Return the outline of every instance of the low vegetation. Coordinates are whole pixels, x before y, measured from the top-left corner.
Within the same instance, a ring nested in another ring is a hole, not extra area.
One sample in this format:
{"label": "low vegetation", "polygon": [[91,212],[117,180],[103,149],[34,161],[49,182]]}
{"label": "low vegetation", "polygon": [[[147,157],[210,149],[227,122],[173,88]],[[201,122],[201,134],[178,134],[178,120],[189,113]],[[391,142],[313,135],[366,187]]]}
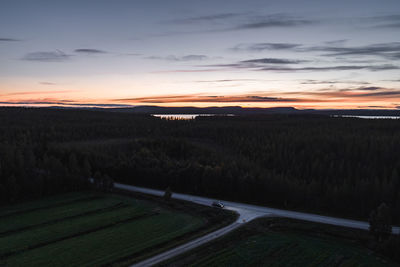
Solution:
{"label": "low vegetation", "polygon": [[[53,266],[124,265],[134,262],[181,243],[212,229],[217,224],[212,221],[213,213],[223,217],[223,213],[207,208],[210,216],[203,216],[202,212],[194,211],[189,214],[183,211],[191,209],[181,203],[172,201],[162,204],[163,199],[156,203],[124,196],[90,192],[66,194],[21,204],[14,205],[0,209],[1,220],[0,247],[0,265],[11,266]],[[178,209],[170,208],[175,205]]]}
{"label": "low vegetation", "polygon": [[373,252],[368,248],[371,238],[366,231],[347,229],[331,226],[280,218],[262,218],[249,223],[223,238],[218,240],[164,263],[158,266],[172,266],[176,267],[183,266],[372,266],[397,266],[396,264]]}

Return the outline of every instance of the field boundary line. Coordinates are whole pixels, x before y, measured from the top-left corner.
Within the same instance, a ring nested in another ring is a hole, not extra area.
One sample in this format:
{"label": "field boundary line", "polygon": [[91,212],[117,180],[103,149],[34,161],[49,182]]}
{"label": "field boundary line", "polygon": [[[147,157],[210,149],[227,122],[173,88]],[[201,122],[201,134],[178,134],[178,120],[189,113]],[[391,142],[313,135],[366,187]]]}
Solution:
{"label": "field boundary line", "polygon": [[137,220],[154,216],[159,215],[159,213],[157,212],[151,212],[153,213],[148,213],[134,216],[120,221],[109,223],[109,224],[87,230],[86,231],[78,232],[74,234],[60,238],[50,241],[41,243],[28,247],[24,249],[7,253],[2,254],[0,255],[0,259],[4,259],[11,256],[22,253],[26,251],[42,247],[48,245],[63,241],[69,239],[85,235],[103,230],[109,228],[116,226],[116,225],[126,223]]}
{"label": "field boundary line", "polygon": [[102,196],[95,196],[91,197],[88,197],[80,199],[77,199],[60,203],[58,204],[50,205],[37,208],[28,209],[14,212],[8,213],[9,214],[0,215],[0,219],[6,217],[17,215],[24,213],[27,213],[35,211],[42,210],[50,208],[63,206],[66,205],[77,202],[91,201],[96,199],[105,198]]}
{"label": "field boundary line", "polygon": [[17,232],[25,231],[31,229],[44,226],[47,225],[56,223],[62,221],[77,218],[83,216],[85,216],[90,215],[109,210],[110,209],[121,208],[129,206],[129,204],[125,204],[121,202],[120,202],[116,204],[108,207],[102,208],[97,209],[78,214],[61,218],[60,218],[45,222],[16,229],[3,232],[0,233],[0,237],[8,236],[13,234]]}

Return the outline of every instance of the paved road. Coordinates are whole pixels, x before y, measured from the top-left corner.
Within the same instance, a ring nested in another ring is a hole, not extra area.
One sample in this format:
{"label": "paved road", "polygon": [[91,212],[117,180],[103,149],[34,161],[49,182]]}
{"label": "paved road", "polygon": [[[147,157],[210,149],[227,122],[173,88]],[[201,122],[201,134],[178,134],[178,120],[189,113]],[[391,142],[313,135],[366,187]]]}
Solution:
{"label": "paved road", "polygon": [[[269,212],[252,210],[241,206],[243,204],[225,201],[221,201],[225,205],[225,209],[236,211],[239,215],[238,220],[237,218],[237,223],[244,223],[259,217],[271,215]],[[190,195],[185,194],[173,193],[171,198],[188,201],[207,206],[211,206],[213,202],[219,200],[209,198]],[[152,195],[159,196],[163,196],[165,192],[164,191],[146,188],[127,185],[116,183],[114,183],[114,187],[120,189]]]}
{"label": "paved road", "polygon": [[[347,219],[325,216],[301,212],[290,211],[286,210],[272,208],[227,201],[221,201],[227,209],[233,210],[239,213],[238,223],[247,222],[255,218],[269,215],[296,219],[340,226],[351,228],[367,230],[369,229],[369,223],[367,222]],[[209,198],[177,193],[173,193],[172,197],[176,199],[184,200],[206,205],[211,205],[211,203],[218,200]],[[159,196],[164,196],[164,191],[126,185],[116,183],[115,186],[117,188]],[[393,233],[400,234],[400,227],[393,227]]]}
{"label": "paved road", "polygon": [[[182,245],[141,262],[131,266],[132,267],[138,267],[151,266],[162,262],[201,245],[228,233],[238,227],[242,224],[250,221],[258,217],[273,216],[285,217],[307,221],[327,224],[351,228],[368,230],[369,226],[368,222],[359,221],[332,217],[300,212],[291,211],[233,202],[227,201],[221,201],[225,206],[226,209],[232,210],[237,212],[239,216],[236,222],[223,228]],[[173,193],[172,198],[189,201],[204,205],[211,206],[213,202],[218,200],[209,198],[177,193]],[[158,196],[164,196],[164,191],[115,183],[115,188],[136,192]],[[400,234],[400,227],[393,227],[393,233]]]}
{"label": "paved road", "polygon": [[225,227],[206,235],[177,247],[143,261],[130,266],[133,267],[145,267],[152,266],[159,263],[188,251],[199,246],[204,244],[212,240],[222,236],[226,234],[239,227],[241,225],[236,222]]}

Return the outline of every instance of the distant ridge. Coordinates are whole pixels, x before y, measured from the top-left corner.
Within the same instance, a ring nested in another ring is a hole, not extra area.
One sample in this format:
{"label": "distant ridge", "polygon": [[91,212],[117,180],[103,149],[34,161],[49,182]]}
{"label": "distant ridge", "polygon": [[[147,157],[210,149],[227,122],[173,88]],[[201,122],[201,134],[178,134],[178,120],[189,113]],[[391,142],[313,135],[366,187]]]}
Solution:
{"label": "distant ridge", "polygon": [[119,112],[139,114],[222,114],[245,115],[255,115],[278,114],[294,114],[330,115],[342,115],[365,116],[400,116],[400,109],[297,109],[293,107],[254,108],[244,108],[239,106],[219,107],[172,107],[150,106],[137,106],[129,107],[107,108],[102,106],[96,107],[86,107],[80,106],[76,107],[60,106],[51,106],[49,107],[0,107],[1,108],[20,108],[57,109],[75,110],[79,109],[84,110],[92,110],[114,112]]}
{"label": "distant ridge", "polygon": [[129,112],[143,114],[224,114],[247,115],[277,114],[305,114],[328,115],[347,115],[370,116],[400,116],[400,110],[364,109],[306,109],[302,110],[291,107],[258,108],[244,108],[239,106],[221,107],[207,107],[203,108],[197,107],[171,107],[149,106],[136,106],[138,107],[126,108],[112,108],[107,110],[121,112]]}
{"label": "distant ridge", "polygon": [[300,111],[292,107],[263,108],[244,108],[239,106],[221,107],[207,107],[203,108],[197,107],[171,107],[149,106],[138,106],[131,108],[113,108],[108,110],[124,112],[142,113],[151,114],[233,114],[237,115],[246,114],[259,114],[282,113],[295,113]]}

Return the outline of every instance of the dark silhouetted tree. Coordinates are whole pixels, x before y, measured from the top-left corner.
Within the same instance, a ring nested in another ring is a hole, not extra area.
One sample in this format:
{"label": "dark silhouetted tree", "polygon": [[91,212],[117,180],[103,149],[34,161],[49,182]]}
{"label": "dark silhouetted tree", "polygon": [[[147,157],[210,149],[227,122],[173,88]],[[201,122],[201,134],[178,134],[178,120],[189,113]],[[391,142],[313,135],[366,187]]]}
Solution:
{"label": "dark silhouetted tree", "polygon": [[163,196],[166,201],[170,201],[172,197],[172,192],[170,188],[171,187],[167,187],[165,191],[164,196]]}
{"label": "dark silhouetted tree", "polygon": [[392,232],[391,218],[390,211],[389,207],[384,203],[382,203],[377,209],[372,211],[369,219],[370,227],[369,229],[372,235],[380,242],[388,237],[389,237]]}

